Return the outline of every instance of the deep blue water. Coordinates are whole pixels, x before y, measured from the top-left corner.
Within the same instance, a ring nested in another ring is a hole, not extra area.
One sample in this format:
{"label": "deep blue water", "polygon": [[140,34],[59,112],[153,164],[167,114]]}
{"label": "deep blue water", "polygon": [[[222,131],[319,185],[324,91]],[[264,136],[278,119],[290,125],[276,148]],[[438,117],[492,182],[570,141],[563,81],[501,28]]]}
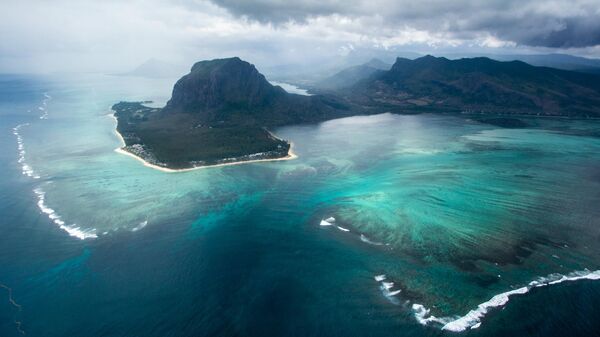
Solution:
{"label": "deep blue water", "polygon": [[[539,121],[532,130],[504,130],[453,116],[373,116],[276,130],[294,142],[300,158],[295,161],[211,169],[176,175],[156,172],[112,151],[118,144],[106,107],[119,99],[166,99],[170,82],[92,76],[67,78],[0,76],[0,283],[8,288],[0,288],[0,336],[287,336],[425,336],[456,335],[437,324],[423,325],[416,319],[412,304],[422,304],[438,316],[459,317],[496,294],[515,289],[548,274],[600,269],[599,225],[600,145],[597,121]],[[580,280],[532,289],[486,315],[478,328],[458,334],[484,336],[600,336],[600,280]],[[46,202],[67,225],[98,236],[82,240],[70,235],[40,210],[35,189],[43,189]],[[23,174],[13,127],[27,122],[20,130],[26,152],[25,159],[40,179]],[[392,299],[385,297],[374,277],[384,273],[401,292]],[[321,219],[335,215],[338,224],[351,232],[318,225]],[[47,103],[48,119],[40,119],[44,93],[52,97]],[[359,234],[364,235],[382,246],[361,242]]]}

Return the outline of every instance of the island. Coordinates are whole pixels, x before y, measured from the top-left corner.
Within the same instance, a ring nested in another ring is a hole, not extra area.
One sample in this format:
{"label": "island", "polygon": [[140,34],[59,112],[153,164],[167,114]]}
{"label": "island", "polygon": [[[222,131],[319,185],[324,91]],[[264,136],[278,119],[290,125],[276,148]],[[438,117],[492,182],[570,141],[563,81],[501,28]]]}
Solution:
{"label": "island", "polygon": [[484,58],[452,60],[430,56],[426,56],[413,60],[398,58],[389,70],[370,68],[366,71],[351,71],[353,81],[331,81],[325,90],[314,89],[315,95],[306,96],[287,93],[283,88],[273,85],[251,64],[236,57],[197,62],[174,86],[171,98],[163,108],[151,108],[140,102],[119,102],[112,107],[117,121],[117,132],[122,137],[123,145],[118,151],[141,160],[148,166],[167,171],[187,170],[218,165],[229,165],[260,161],[284,160],[294,158],[291,143],[274,135],[270,130],[281,126],[320,122],[330,119],[361,114],[365,115],[385,112],[400,113],[454,113],[490,125],[515,128],[529,126],[517,116],[539,117],[600,118],[600,76],[544,67],[535,67],[520,61],[502,62]]}

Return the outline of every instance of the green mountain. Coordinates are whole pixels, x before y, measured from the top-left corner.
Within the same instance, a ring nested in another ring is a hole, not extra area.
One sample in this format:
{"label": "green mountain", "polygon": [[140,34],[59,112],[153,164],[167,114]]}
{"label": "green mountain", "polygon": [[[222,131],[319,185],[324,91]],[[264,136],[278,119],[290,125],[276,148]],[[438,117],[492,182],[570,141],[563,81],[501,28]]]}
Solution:
{"label": "green mountain", "polygon": [[600,117],[600,76],[544,67],[535,67],[520,61],[502,62],[484,58],[476,58],[453,60],[426,56],[413,60],[398,58],[390,70],[378,74],[358,83],[350,89],[343,93],[346,98],[368,108],[376,110],[409,111],[431,111],[520,114],[590,117]]}
{"label": "green mountain", "polygon": [[554,54],[515,54],[471,53],[443,53],[439,55],[452,60],[455,60],[463,58],[486,57],[499,61],[522,61],[531,65],[555,68],[559,69],[583,72],[599,74],[600,72],[600,59],[588,58],[566,54],[552,53]]}
{"label": "green mountain", "polygon": [[140,103],[121,102],[113,106],[118,122],[117,130],[122,134],[126,144],[125,150],[135,154],[156,165],[173,168],[180,168],[261,159],[274,159],[288,156],[290,144],[272,135],[266,128],[284,125],[320,121],[350,114],[350,109],[335,98],[322,96],[306,96],[290,94],[278,86],[271,85],[253,65],[236,57],[232,58],[197,62],[189,73],[178,80],[173,89],[172,96],[165,107],[161,109],[147,107]]}
{"label": "green mountain", "polygon": [[334,98],[321,96],[306,96],[290,94],[278,86],[271,85],[266,79],[253,65],[238,58],[232,58],[198,62],[192,68],[190,73],[184,76],[175,84],[171,98],[164,109],[164,113],[185,113],[192,114],[204,123],[220,125],[243,125],[275,126],[289,124],[321,121],[329,118],[333,115],[340,115],[344,106]]}

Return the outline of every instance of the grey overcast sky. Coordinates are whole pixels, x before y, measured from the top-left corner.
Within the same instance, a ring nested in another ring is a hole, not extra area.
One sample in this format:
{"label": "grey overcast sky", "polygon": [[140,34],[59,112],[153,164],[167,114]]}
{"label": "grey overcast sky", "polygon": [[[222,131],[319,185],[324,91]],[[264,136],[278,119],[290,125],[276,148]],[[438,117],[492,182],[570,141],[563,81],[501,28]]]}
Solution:
{"label": "grey overcast sky", "polygon": [[3,0],[0,5],[0,72],[111,71],[130,69],[150,58],[155,58],[178,64],[187,64],[200,59],[236,56],[261,64],[309,63],[344,57],[356,51],[412,51],[422,53],[561,53],[600,58],[600,0],[541,1],[529,0],[450,1],[430,0],[299,0],[295,1],[273,0],[153,0],[135,1],[99,0]]}

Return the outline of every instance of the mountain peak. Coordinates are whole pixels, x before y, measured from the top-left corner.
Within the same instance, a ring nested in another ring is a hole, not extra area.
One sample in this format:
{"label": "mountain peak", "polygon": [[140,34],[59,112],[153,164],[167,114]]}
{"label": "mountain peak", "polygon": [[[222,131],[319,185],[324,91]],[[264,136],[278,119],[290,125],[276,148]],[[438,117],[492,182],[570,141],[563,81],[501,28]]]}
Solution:
{"label": "mountain peak", "polygon": [[231,57],[229,58],[225,58],[209,60],[205,60],[197,62],[193,65],[190,71],[194,72],[219,69],[222,67],[237,66],[244,67],[248,67],[255,68],[252,64],[242,60],[238,57]]}
{"label": "mountain peak", "polygon": [[245,110],[268,104],[273,97],[281,94],[281,90],[272,86],[258,70],[251,64],[236,57],[217,59],[197,62],[192,67],[190,73],[181,78],[174,86],[172,97],[167,104],[166,109],[174,111],[194,112],[232,108],[240,110]]}
{"label": "mountain peak", "polygon": [[450,60],[444,57],[436,57],[432,55],[428,54],[422,57],[421,57],[414,60],[416,62],[430,64],[442,64],[448,62],[450,62]]}

